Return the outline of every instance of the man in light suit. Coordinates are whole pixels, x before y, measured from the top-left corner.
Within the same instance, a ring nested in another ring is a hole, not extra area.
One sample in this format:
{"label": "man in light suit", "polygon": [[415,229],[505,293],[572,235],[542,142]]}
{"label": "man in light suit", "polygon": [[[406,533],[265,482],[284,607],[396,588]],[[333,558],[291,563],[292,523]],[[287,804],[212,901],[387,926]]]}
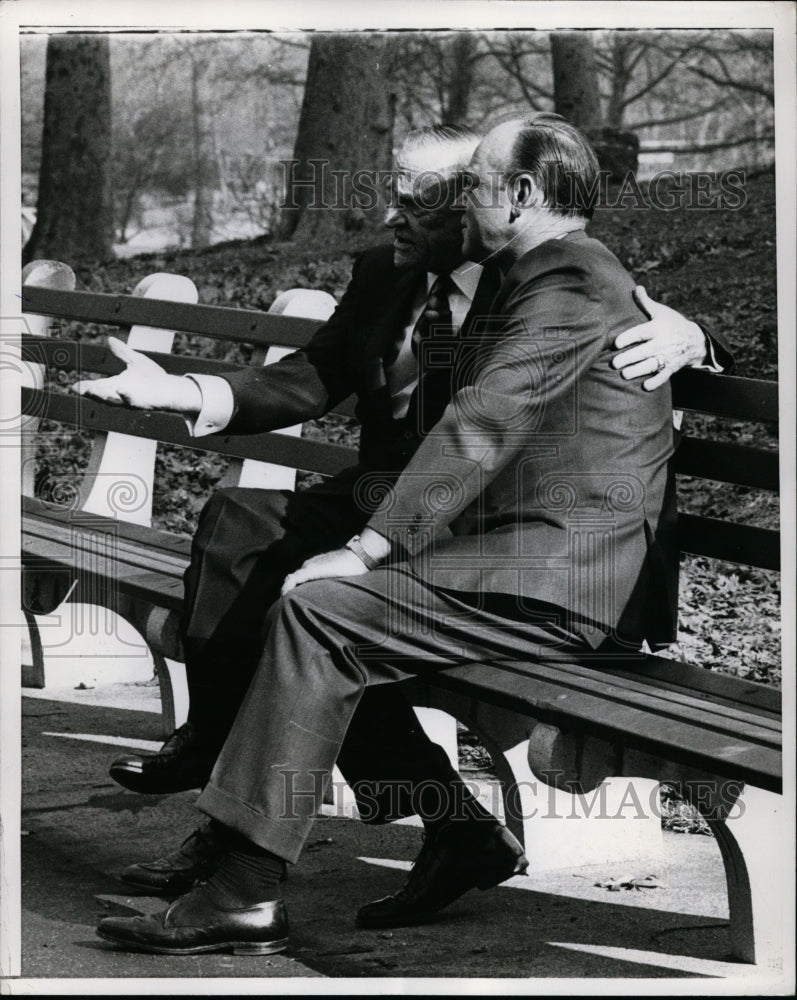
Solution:
{"label": "man in light suit", "polygon": [[[286,577],[282,598],[268,615],[263,656],[198,806],[218,822],[225,853],[212,877],[157,916],[102,921],[99,935],[124,946],[173,953],[229,949],[264,954],[285,948],[288,930],[279,882],[286,862],[296,862],[320,802],[321,782],[340,754],[365,691],[390,691],[402,679],[472,659],[520,670],[527,661],[595,662],[595,656],[627,655],[643,641],[666,642],[674,636],[677,550],[672,537],[674,501],[666,464],[673,448],[669,384],[648,391],[612,366],[616,338],[646,318],[632,301],[633,282],[610,252],[582,232],[591,211],[577,194],[592,189],[597,164],[589,147],[574,129],[551,115],[494,129],[478,148],[469,180],[480,185],[468,195],[465,253],[475,260],[497,262],[505,279],[484,320],[460,338],[451,338],[451,321],[429,325],[417,336],[421,396],[427,369],[438,381],[427,401],[438,404],[443,380],[451,398],[404,468],[367,473],[360,486],[383,499],[355,539],[306,561]],[[358,921],[365,926],[392,926],[426,919],[470,888],[495,885],[527,865],[519,844],[491,818],[468,806],[427,826],[427,840],[404,890],[361,908]],[[443,372],[434,370],[440,347],[457,361]],[[255,423],[263,395],[252,393],[249,419]],[[559,164],[571,187],[551,179],[550,167]],[[371,725],[372,751],[382,750],[379,725]]]}

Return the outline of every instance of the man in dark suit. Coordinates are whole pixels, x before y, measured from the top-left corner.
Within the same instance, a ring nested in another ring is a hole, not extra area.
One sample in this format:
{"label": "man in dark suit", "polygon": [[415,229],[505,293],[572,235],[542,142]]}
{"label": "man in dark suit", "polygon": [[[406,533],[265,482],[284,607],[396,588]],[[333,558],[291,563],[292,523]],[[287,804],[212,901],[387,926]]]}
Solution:
{"label": "man in dark suit", "polygon": [[[225,854],[212,877],[157,916],[102,921],[100,936],[126,946],[177,953],[230,948],[263,954],[285,948],[287,928],[279,884],[285,861],[297,860],[321,798],[319,776],[328,773],[341,751],[365,691],[392,691],[396,681],[467,660],[514,664],[549,659],[594,662],[596,656],[630,655],[642,641],[667,642],[674,636],[678,553],[672,539],[674,501],[666,464],[673,448],[669,384],[650,391],[620,375],[612,363],[614,338],[645,319],[632,300],[633,283],[614,256],[582,232],[591,212],[578,193],[591,190],[597,165],[591,150],[576,130],[551,115],[494,129],[478,148],[469,180],[480,185],[468,196],[465,252],[475,260],[497,262],[505,279],[486,316],[463,337],[452,338],[450,320],[435,288],[437,324],[429,323],[414,337],[419,358],[418,414],[452,397],[400,473],[389,465],[360,477],[361,495],[382,498],[358,536],[331,552],[312,557],[286,577],[282,599],[269,612],[263,657],[198,805],[218,822]],[[486,889],[525,867],[518,842],[494,821],[468,805],[427,825],[427,840],[404,890],[362,908],[357,917],[364,926],[391,926],[425,919],[474,885]],[[258,391],[240,409],[254,423],[267,403]],[[371,726],[372,750],[379,749],[385,734]],[[439,354],[457,359],[439,368]],[[425,403],[425,373],[433,375]],[[556,180],[557,164],[567,181]]]}

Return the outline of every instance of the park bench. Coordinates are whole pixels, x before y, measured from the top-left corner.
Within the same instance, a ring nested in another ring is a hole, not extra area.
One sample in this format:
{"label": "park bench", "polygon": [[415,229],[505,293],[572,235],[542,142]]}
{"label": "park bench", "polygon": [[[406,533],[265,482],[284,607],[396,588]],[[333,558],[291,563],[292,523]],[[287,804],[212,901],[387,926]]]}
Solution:
{"label": "park bench", "polygon": [[[236,367],[230,362],[170,353],[174,331],[184,331],[228,342],[254,345],[253,364],[269,363],[285,350],[303,346],[334,303],[322,293],[285,292],[269,313],[191,304],[195,294],[188,280],[160,274],[144,280],[132,296],[76,292],[72,273],[63,265],[38,261],[28,267],[22,305],[30,331],[21,340],[29,384],[23,390],[23,589],[26,619],[51,611],[66,596],[112,609],[135,625],[150,647],[160,682],[166,732],[174,726],[174,709],[166,659],[181,661],[178,621],[190,540],[149,526],[155,443],[167,442],[226,455],[232,460],[222,485],[291,487],[297,469],[330,475],[352,463],[353,451],[340,445],[298,436],[299,430],[243,436],[223,434],[193,440],[179,416],[126,410],[69,393],[63,384],[75,373],[115,374],[122,366],[103,345],[47,334],[47,319],[95,323],[129,332],[128,343],[151,354],[169,371],[218,373]],[[612,776],[647,778],[675,784],[697,805],[717,838],[726,869],[733,954],[747,962],[766,962],[784,926],[779,908],[785,830],[782,803],[781,696],[778,689],[650,654],[600,670],[572,665],[524,666],[523,672],[476,663],[443,671],[415,687],[415,704],[446,710],[475,732],[490,753],[504,789],[506,822],[520,838],[530,835],[528,793],[537,781],[584,796]],[[674,394],[677,407],[727,419],[777,423],[777,383],[689,371],[681,374]],[[773,491],[778,490],[778,459],[775,451],[684,436],[674,459],[677,474]],[[682,512],[679,527],[683,552],[773,570],[779,569],[779,532]],[[96,433],[86,476],[65,475],[44,495],[35,495],[31,464],[38,422],[42,418]],[[41,655],[27,676],[27,683],[42,684]],[[309,303],[318,310],[314,320],[293,315]]]}

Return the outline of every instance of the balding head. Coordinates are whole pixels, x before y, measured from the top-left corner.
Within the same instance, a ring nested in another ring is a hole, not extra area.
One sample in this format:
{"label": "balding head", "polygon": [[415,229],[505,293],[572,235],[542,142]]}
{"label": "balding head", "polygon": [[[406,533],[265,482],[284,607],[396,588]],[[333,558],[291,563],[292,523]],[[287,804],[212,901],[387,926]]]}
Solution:
{"label": "balding head", "polygon": [[598,186],[598,167],[595,155],[585,138],[568,122],[556,115],[540,114],[529,118],[508,120],[493,128],[477,147],[467,173],[468,185],[464,254],[472,260],[484,261],[491,258],[507,263],[542,242],[583,226],[592,213]]}

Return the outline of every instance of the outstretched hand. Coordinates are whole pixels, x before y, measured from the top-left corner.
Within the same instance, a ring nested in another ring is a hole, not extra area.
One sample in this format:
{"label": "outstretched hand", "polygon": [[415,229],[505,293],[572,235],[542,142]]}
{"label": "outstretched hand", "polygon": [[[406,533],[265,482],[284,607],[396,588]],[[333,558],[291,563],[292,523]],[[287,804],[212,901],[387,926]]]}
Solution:
{"label": "outstretched hand", "polygon": [[623,378],[630,379],[649,376],[642,386],[647,390],[653,390],[664,384],[669,378],[683,367],[699,363],[705,358],[707,346],[705,335],[699,326],[669,307],[650,299],[644,287],[638,285],[634,291],[635,299],[642,309],[651,317],[650,321],[633,327],[621,333],[613,344],[621,352],[612,359],[612,367],[620,370]]}
{"label": "outstretched hand", "polygon": [[89,396],[107,403],[148,410],[154,409],[183,412],[187,414],[200,412],[202,402],[200,388],[189,379],[169,374],[153,360],[129,347],[117,338],[108,337],[108,345],[112,353],[125,363],[125,369],[117,375],[99,379],[78,381],[72,388],[77,394]]}

